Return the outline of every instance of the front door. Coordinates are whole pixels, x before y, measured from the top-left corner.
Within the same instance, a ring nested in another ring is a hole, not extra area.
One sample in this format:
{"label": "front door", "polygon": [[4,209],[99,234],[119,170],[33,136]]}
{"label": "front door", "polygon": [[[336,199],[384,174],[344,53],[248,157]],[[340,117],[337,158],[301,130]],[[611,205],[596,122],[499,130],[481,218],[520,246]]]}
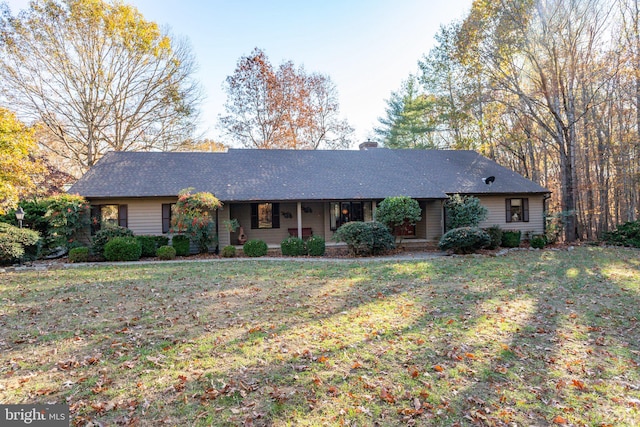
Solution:
{"label": "front door", "polygon": [[331,226],[332,230],[335,230],[345,223],[355,221],[372,221],[372,201],[344,201],[342,202],[335,202],[331,203]]}

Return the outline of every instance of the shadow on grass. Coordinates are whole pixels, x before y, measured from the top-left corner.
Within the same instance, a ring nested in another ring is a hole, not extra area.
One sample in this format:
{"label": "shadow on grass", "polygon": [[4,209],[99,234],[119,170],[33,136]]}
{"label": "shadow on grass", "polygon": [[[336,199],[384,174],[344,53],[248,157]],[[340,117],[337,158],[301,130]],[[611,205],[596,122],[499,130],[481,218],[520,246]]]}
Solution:
{"label": "shadow on grass", "polygon": [[[630,307],[639,307],[638,288],[624,291],[604,268],[624,261],[625,251],[615,254],[582,252],[579,257],[547,251],[497,259],[466,257],[433,261],[305,265],[285,263],[226,264],[100,270],[100,282],[91,282],[95,273],[49,273],[46,278],[24,275],[19,285],[2,279],[2,297],[10,302],[0,318],[0,334],[11,339],[2,350],[3,400],[13,403],[69,399],[78,424],[93,420],[122,423],[174,423],[243,425],[320,424],[396,425],[405,423],[502,425],[507,423],[550,424],[559,417],[579,424],[615,421],[618,426],[639,415],[636,406],[638,376],[631,368],[638,363],[638,334]],[[638,277],[638,264],[627,260],[626,271]],[[593,259],[603,260],[607,265],[594,265]],[[32,374],[40,377],[21,383]]]}

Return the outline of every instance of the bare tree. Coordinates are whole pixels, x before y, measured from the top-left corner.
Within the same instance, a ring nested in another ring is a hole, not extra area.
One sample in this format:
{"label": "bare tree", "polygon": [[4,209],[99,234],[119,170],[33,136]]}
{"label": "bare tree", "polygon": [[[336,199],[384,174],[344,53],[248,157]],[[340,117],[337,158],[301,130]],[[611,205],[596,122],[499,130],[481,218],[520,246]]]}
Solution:
{"label": "bare tree", "polygon": [[198,113],[197,107],[201,96],[200,88],[193,79],[194,60],[187,42],[174,40],[154,23],[146,21],[136,9],[118,2],[79,0],[33,0],[27,9],[13,17],[5,3],[1,4],[0,33],[0,77],[4,101],[24,117],[42,124],[51,136],[51,145],[44,139],[44,146],[59,156],[69,159],[84,172],[107,151],[169,150],[192,134]]}
{"label": "bare tree", "polygon": [[[559,167],[561,208],[564,219],[564,233],[566,241],[573,241],[578,237],[577,206],[577,164],[578,124],[595,104],[603,82],[610,78],[597,63],[597,48],[604,36],[607,8],[598,0],[579,1],[549,0],[540,0],[536,2],[517,1],[513,2],[503,1],[488,7],[492,10],[480,10],[478,6],[468,19],[467,34],[482,39],[476,43],[484,69],[495,91],[504,93],[503,102],[511,100],[510,108],[529,118],[553,141]],[[584,81],[598,81],[601,85],[591,91],[582,91]]]}

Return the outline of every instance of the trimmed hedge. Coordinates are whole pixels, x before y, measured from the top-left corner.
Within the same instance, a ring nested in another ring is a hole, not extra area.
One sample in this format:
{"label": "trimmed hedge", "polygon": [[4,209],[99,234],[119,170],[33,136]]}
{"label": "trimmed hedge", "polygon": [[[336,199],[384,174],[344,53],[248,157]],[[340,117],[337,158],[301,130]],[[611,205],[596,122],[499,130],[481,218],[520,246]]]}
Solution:
{"label": "trimmed hedge", "polygon": [[190,255],[190,238],[185,235],[179,234],[172,237],[171,246],[173,246],[176,251],[176,256],[186,256]]}
{"label": "trimmed hedge", "polygon": [[133,232],[129,229],[124,227],[116,226],[108,226],[96,232],[96,233],[92,240],[92,251],[95,255],[104,256],[105,247],[108,242],[114,238],[119,237],[132,237],[134,236]]}
{"label": "trimmed hedge", "polygon": [[503,232],[501,228],[497,225],[492,226],[484,230],[490,237],[490,243],[488,247],[490,249],[496,249],[501,245]]}
{"label": "trimmed hedge", "polygon": [[346,243],[351,253],[357,256],[368,256],[383,253],[395,248],[395,238],[384,224],[377,222],[361,222],[357,221],[347,223],[338,228],[335,233],[334,239]]}
{"label": "trimmed hedge", "polygon": [[267,255],[268,248],[267,244],[261,240],[248,240],[243,246],[243,251],[246,256],[251,257],[259,257]]}
{"label": "trimmed hedge", "polygon": [[141,246],[138,240],[134,237],[115,237],[107,242],[104,248],[104,256],[107,261],[136,261],[140,259],[142,252]]}
{"label": "trimmed hedge", "polygon": [[156,255],[159,259],[164,260],[172,260],[176,258],[176,251],[174,247],[166,245],[164,245],[159,247],[156,251]]}
{"label": "trimmed hedge", "polygon": [[534,248],[541,249],[542,249],[546,246],[547,242],[547,240],[545,236],[540,235],[536,235],[531,238],[530,242],[530,246]]}
{"label": "trimmed hedge", "polygon": [[236,256],[236,250],[235,246],[229,245],[228,245],[224,247],[223,248],[221,252],[221,256],[225,258],[231,258]]}
{"label": "trimmed hedge", "polygon": [[305,245],[306,243],[306,248],[308,255],[313,256],[323,256],[326,251],[326,244],[325,240],[321,236],[313,235],[306,240]]}
{"label": "trimmed hedge", "polygon": [[142,249],[142,257],[152,257],[156,256],[156,252],[159,247],[168,245],[168,237],[164,236],[144,235],[140,235],[135,238],[140,242]]}
{"label": "trimmed hedge", "polygon": [[69,250],[68,257],[69,262],[73,263],[82,262],[87,262],[89,259],[90,249],[87,247],[77,247]]}
{"label": "trimmed hedge", "polygon": [[472,253],[478,250],[489,246],[491,242],[491,239],[488,233],[477,227],[460,227],[451,230],[444,234],[440,240],[438,245],[441,250],[450,250],[458,254]]}
{"label": "trimmed hedge", "polygon": [[510,231],[503,231],[502,238],[501,246],[511,248],[519,247],[521,239],[521,231],[517,230],[512,230]]}
{"label": "trimmed hedge", "polygon": [[301,256],[306,255],[307,251],[306,249],[304,240],[300,238],[291,236],[284,239],[281,243],[281,251],[283,256]]}
{"label": "trimmed hedge", "polygon": [[139,235],[141,236],[136,236],[136,240],[140,243],[142,251],[142,257],[151,257],[156,255],[156,249],[157,251],[156,242],[153,236]]}

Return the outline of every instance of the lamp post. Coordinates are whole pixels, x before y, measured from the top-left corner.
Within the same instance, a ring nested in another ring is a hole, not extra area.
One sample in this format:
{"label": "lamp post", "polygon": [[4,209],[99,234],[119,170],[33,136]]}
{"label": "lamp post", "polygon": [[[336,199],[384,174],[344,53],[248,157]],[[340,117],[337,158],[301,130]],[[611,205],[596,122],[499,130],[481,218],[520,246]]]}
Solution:
{"label": "lamp post", "polygon": [[25,213],[22,207],[20,207],[16,210],[15,214],[16,218],[17,219],[19,224],[19,228],[22,228],[23,224],[23,222],[22,224],[25,214]]}

